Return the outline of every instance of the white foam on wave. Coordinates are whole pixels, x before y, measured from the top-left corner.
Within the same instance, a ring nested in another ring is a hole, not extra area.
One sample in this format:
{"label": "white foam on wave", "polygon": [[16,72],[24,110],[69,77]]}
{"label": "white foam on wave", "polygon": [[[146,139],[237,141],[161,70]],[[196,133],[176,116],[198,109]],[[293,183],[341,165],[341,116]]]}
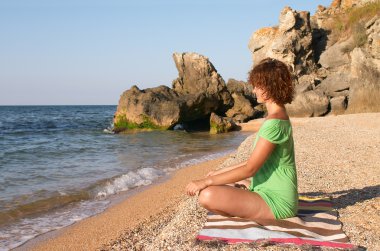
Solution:
{"label": "white foam on wave", "polygon": [[143,168],[136,171],[131,171],[110,181],[96,193],[96,198],[102,198],[124,191],[126,191],[132,188],[149,185],[156,179],[161,176],[162,176],[166,173],[162,171],[154,168]]}
{"label": "white foam on wave", "polygon": [[165,175],[169,173],[188,166],[198,164],[202,162],[215,159],[226,155],[232,152],[231,150],[221,152],[209,154],[199,157],[186,160],[172,165],[172,166],[160,169],[154,168],[143,168],[136,171],[131,171],[112,180],[98,190],[95,197],[96,199],[103,198],[125,191],[138,187],[142,186],[146,186],[152,184],[156,179]]}
{"label": "white foam on wave", "polygon": [[73,207],[66,207],[44,215],[39,217],[22,219],[14,223],[10,226],[4,226],[0,228],[0,251],[12,249],[21,245],[27,241],[41,234],[67,226],[85,218],[104,211],[109,203],[109,200],[96,200],[94,201],[83,201]]}
{"label": "white foam on wave", "polygon": [[111,128],[106,128],[102,130],[104,131],[102,132],[109,134],[114,134],[114,133]]}
{"label": "white foam on wave", "polygon": [[114,124],[112,121],[111,123],[107,128],[103,129],[103,132],[106,133],[110,134],[114,134],[113,127],[114,129]]}

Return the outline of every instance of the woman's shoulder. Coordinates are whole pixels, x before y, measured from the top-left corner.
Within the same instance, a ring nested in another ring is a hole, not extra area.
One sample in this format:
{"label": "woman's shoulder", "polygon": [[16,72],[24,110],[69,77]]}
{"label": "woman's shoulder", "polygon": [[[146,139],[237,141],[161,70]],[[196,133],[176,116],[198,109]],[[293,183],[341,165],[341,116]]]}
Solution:
{"label": "woman's shoulder", "polygon": [[290,125],[291,123],[289,119],[272,118],[269,118],[265,119],[262,125],[262,126],[266,125],[265,126],[277,125],[279,124]]}
{"label": "woman's shoulder", "polygon": [[285,121],[289,121],[290,119],[287,113],[275,113],[277,114],[272,114],[267,116],[265,119],[266,121],[269,120]]}

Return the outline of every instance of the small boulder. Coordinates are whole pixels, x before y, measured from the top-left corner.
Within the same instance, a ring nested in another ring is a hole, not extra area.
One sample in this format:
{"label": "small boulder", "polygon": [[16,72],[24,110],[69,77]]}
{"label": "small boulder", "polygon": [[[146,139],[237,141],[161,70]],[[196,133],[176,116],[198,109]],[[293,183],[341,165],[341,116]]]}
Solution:
{"label": "small boulder", "polygon": [[227,117],[232,118],[236,121],[239,122],[245,122],[250,119],[252,119],[256,116],[257,116],[258,111],[256,111],[253,107],[251,103],[248,99],[241,95],[234,93],[232,96],[234,100],[234,106],[226,112]]}
{"label": "small boulder", "polygon": [[252,85],[246,82],[233,79],[229,79],[227,83],[227,88],[231,95],[232,94],[236,93],[237,94],[246,96],[247,98],[252,97],[253,99],[253,92],[252,94],[253,89]]}
{"label": "small boulder", "polygon": [[227,86],[228,91],[230,92],[234,101],[234,105],[226,113],[227,117],[232,118],[236,122],[245,122],[249,120],[260,116],[261,113],[253,108],[257,103],[255,98],[252,92],[252,86],[243,81],[238,81],[233,79],[229,79]]}
{"label": "small boulder", "polygon": [[327,96],[322,93],[314,91],[306,91],[308,92],[301,93],[297,95],[291,104],[287,104],[286,106],[289,116],[296,117],[313,117],[325,115],[328,111],[329,105],[329,100]]}
{"label": "small boulder", "polygon": [[340,97],[335,97],[330,100],[331,110],[331,112],[329,113],[336,115],[344,114],[345,111],[347,107],[347,97],[345,96],[338,96]]}
{"label": "small boulder", "polygon": [[217,114],[213,113],[211,113],[210,120],[210,134],[216,134],[228,132],[233,130],[234,126],[233,122],[230,119],[219,116]]}

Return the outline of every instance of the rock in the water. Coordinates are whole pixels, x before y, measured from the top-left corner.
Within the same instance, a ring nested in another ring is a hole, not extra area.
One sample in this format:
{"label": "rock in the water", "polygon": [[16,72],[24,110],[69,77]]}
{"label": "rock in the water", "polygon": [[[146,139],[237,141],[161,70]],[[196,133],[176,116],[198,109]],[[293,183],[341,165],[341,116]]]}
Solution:
{"label": "rock in the water", "polygon": [[327,96],[321,93],[314,91],[307,91],[296,96],[292,103],[285,106],[288,112],[289,116],[298,117],[305,117],[322,116],[328,112],[329,104],[329,100]]}
{"label": "rock in the water", "polygon": [[234,129],[234,125],[230,119],[219,116],[214,113],[212,113],[210,117],[210,133],[212,134],[216,134],[228,132]]}
{"label": "rock in the water", "polygon": [[218,112],[223,115],[232,105],[232,99],[222,78],[217,72],[214,67],[207,58],[201,55],[193,53],[175,53],[173,57],[179,73],[179,77],[173,81],[173,89],[163,86],[141,90],[134,85],[130,90],[126,91],[121,95],[117,109],[114,118],[114,131],[117,132],[128,129],[141,129],[145,128],[154,129],[171,129],[178,123],[192,124],[187,122],[208,119],[212,112]]}
{"label": "rock in the water", "polygon": [[154,88],[149,88],[141,91],[137,86],[133,86],[130,90],[125,91],[121,96],[119,102],[114,118],[114,131],[119,132],[128,129],[167,129],[169,128],[180,120],[181,110],[181,104],[177,94],[173,90],[166,86],[161,86]]}

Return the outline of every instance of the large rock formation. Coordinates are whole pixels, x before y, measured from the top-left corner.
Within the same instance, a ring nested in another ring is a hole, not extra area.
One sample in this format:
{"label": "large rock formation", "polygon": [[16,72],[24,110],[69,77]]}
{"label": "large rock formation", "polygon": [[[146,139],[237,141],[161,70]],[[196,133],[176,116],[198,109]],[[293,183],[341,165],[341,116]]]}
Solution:
{"label": "large rock formation", "polygon": [[380,102],[378,98],[380,94],[380,18],[380,3],[375,0],[334,0],[328,8],[319,6],[314,16],[310,16],[308,12],[297,12],[286,6],[281,12],[279,19],[279,26],[262,28],[253,33],[248,45],[251,51],[254,64],[266,57],[272,57],[280,60],[288,64],[292,70],[296,92],[296,96],[292,104],[287,105],[290,116],[323,116],[329,114],[341,114],[347,112],[357,112],[380,111]]}
{"label": "large rock formation", "polygon": [[314,57],[312,47],[312,32],[310,24],[310,13],[305,11],[297,12],[289,7],[285,7],[280,14],[278,27],[265,27],[253,33],[248,46],[252,53],[253,61],[256,63],[267,57],[275,58],[288,64],[296,74],[301,74],[309,73],[316,68],[313,58]]}
{"label": "large rock formation", "polygon": [[243,81],[238,81],[233,79],[229,79],[227,84],[227,88],[232,97],[234,101],[234,105],[226,113],[227,117],[232,118],[236,122],[245,122],[251,119],[256,119],[254,118],[262,117],[263,114],[264,113],[254,108],[257,104],[256,100],[252,93],[252,86]]}
{"label": "large rock formation", "polygon": [[207,57],[194,53],[174,53],[173,58],[179,74],[179,77],[172,82],[173,90],[186,101],[186,105],[184,108],[184,113],[181,120],[184,121],[189,121],[208,116],[213,112],[220,114],[224,114],[227,109],[232,105],[232,99],[230,94],[222,77],[218,73]]}
{"label": "large rock formation", "polygon": [[192,122],[201,119],[208,121],[211,113],[215,112],[222,115],[233,105],[233,101],[224,81],[213,66],[206,57],[195,53],[175,53],[173,57],[180,76],[173,83],[173,88],[162,86],[140,90],[137,86],[133,86],[130,90],[125,91],[121,96],[119,102],[114,118],[114,131],[119,132],[128,129],[168,129],[172,128],[177,124],[189,124],[190,127]]}

